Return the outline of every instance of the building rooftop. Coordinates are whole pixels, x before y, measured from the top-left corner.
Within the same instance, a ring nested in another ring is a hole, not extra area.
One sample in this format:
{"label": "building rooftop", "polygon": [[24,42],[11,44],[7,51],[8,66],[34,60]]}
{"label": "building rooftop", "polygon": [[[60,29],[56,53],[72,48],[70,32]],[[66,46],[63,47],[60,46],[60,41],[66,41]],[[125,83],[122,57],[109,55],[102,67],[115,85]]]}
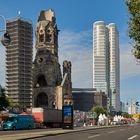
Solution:
{"label": "building rooftop", "polygon": [[96,92],[97,91],[96,88],[74,88],[73,87],[72,92]]}
{"label": "building rooftop", "polygon": [[9,19],[6,20],[7,23],[19,20],[22,21],[29,22],[27,23],[32,24],[32,21],[29,19],[18,16],[17,17]]}

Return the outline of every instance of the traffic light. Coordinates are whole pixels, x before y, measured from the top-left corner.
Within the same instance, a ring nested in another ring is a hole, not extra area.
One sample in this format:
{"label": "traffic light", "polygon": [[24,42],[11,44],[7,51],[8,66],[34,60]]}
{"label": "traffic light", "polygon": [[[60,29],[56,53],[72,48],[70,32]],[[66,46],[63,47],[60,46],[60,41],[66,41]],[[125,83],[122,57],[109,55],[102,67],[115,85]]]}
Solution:
{"label": "traffic light", "polygon": [[10,40],[11,42],[10,36],[7,32],[5,33],[4,34],[1,39],[1,43],[5,46],[11,45],[10,44]]}
{"label": "traffic light", "polygon": [[136,105],[139,106],[139,102],[136,102]]}

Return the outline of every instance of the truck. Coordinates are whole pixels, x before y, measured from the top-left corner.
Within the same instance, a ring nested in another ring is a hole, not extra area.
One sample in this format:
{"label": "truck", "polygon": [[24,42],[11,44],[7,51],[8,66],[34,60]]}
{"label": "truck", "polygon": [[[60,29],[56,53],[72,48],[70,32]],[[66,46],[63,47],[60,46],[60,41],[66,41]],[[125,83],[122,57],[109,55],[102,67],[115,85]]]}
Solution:
{"label": "truck", "polygon": [[57,128],[62,126],[62,110],[54,109],[42,108],[38,107],[40,108],[32,108],[32,114],[35,120],[36,125],[37,124],[40,124],[39,128],[40,127],[53,127]]}
{"label": "truck", "polygon": [[34,119],[32,115],[25,115],[15,114],[11,114],[13,115],[9,115],[3,122],[2,127],[3,130],[10,130],[25,129],[30,129],[34,128]]}

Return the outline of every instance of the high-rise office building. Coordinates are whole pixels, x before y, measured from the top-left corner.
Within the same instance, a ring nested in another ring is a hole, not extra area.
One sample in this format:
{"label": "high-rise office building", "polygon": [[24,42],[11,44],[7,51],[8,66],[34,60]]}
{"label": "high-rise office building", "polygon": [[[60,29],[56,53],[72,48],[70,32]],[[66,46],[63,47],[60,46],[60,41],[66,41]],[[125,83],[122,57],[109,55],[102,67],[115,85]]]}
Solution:
{"label": "high-rise office building", "polygon": [[32,82],[32,71],[31,73],[32,65],[32,25],[31,21],[25,20],[20,17],[17,17],[17,18],[10,20],[7,21],[6,28],[7,32],[10,36],[11,41],[10,44],[11,45],[6,46],[6,88],[8,97],[15,103],[18,103],[26,107],[30,107],[31,105]]}
{"label": "high-rise office building", "polygon": [[112,111],[119,111],[120,109],[120,75],[119,70],[120,72],[119,63],[120,59],[119,58],[119,37],[116,25],[113,23],[107,25],[102,21],[98,21],[94,23],[93,28],[93,87],[97,89],[97,91],[102,91],[106,93],[108,97],[108,104],[109,108],[108,109]]}
{"label": "high-rise office building", "polygon": [[101,21],[97,22],[95,22],[94,27],[94,34],[93,39],[94,44],[93,55],[93,86],[94,87],[98,90],[100,90],[106,93],[107,95],[109,88],[109,57],[109,47],[108,32],[106,31],[107,29],[105,23]]}
{"label": "high-rise office building", "polygon": [[138,106],[137,106],[135,101],[132,101],[128,103],[128,113],[131,114],[136,114],[138,110]]}

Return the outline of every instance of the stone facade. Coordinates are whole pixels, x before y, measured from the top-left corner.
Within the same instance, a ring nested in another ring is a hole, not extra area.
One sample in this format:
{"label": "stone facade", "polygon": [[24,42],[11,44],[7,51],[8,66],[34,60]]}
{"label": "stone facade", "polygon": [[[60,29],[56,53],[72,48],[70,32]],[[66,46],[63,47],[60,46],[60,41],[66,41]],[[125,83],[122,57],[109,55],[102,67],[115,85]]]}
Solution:
{"label": "stone facade", "polygon": [[107,95],[103,92],[96,92],[95,94],[94,92],[94,97],[95,105],[100,106],[101,106],[105,109],[107,110]]}
{"label": "stone facade", "polygon": [[68,104],[73,104],[72,97],[72,89],[71,74],[71,62],[70,61],[66,61],[66,59],[63,63],[63,77],[66,78],[62,80],[65,80],[63,87],[63,93],[64,97],[63,104],[67,105]]}
{"label": "stone facade", "polygon": [[[35,30],[36,38],[36,48],[37,52],[35,58],[33,66],[33,107],[44,107],[61,109],[63,104],[64,98],[63,100],[64,94],[72,95],[71,90],[72,86],[71,85],[71,62],[67,62],[70,66],[65,68],[63,71],[64,71],[63,76],[66,73],[67,76],[62,77],[60,66],[58,58],[58,31],[56,23],[55,12],[50,9],[47,11],[41,11],[36,26],[36,32]],[[65,91],[65,93],[62,92]]]}

